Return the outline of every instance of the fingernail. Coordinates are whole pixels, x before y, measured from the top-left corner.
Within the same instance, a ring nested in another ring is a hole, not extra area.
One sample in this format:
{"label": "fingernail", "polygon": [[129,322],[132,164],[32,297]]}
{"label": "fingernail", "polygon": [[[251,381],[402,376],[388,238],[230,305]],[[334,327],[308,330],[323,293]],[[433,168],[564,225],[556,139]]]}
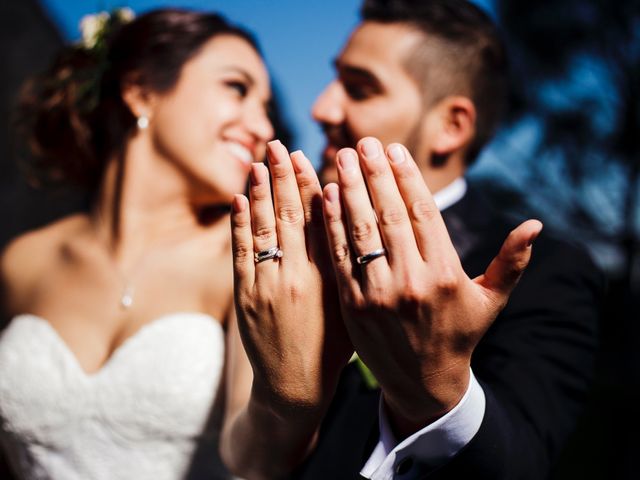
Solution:
{"label": "fingernail", "polygon": [[290,158],[291,158],[294,170],[297,173],[302,173],[304,170],[304,161],[306,158],[304,154],[301,150],[296,150],[290,154]]}
{"label": "fingernail", "polygon": [[332,203],[336,203],[339,199],[338,186],[335,184],[328,184],[325,188],[324,193],[325,191],[325,197],[328,202]]}
{"label": "fingernail", "polygon": [[379,146],[378,142],[371,138],[365,138],[362,143],[362,152],[366,158],[371,159],[375,159],[380,153]]}
{"label": "fingernail", "polygon": [[279,140],[275,140],[268,142],[269,157],[269,162],[274,165],[279,164],[280,162],[279,153],[279,149],[283,147]]}
{"label": "fingernail", "polygon": [[390,159],[393,164],[399,164],[405,161],[405,155],[404,150],[399,144],[393,144],[388,148],[388,152]]}
{"label": "fingernail", "polygon": [[234,197],[232,204],[233,211],[236,213],[240,213],[245,211],[246,205],[247,203],[245,198],[244,195],[240,194],[235,194]]}
{"label": "fingernail", "polygon": [[265,182],[266,176],[266,168],[263,163],[253,163],[251,167],[250,175],[251,183],[256,186],[261,184]]}
{"label": "fingernail", "polygon": [[338,160],[341,167],[345,172],[355,171],[357,168],[358,159],[355,153],[352,149],[342,149],[338,154]]}

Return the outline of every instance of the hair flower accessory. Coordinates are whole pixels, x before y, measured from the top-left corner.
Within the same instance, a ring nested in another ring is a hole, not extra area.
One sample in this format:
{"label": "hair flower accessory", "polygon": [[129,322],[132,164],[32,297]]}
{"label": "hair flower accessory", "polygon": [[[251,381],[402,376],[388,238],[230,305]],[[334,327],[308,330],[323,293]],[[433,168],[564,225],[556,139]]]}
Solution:
{"label": "hair flower accessory", "polygon": [[75,93],[75,103],[80,111],[84,113],[92,112],[99,103],[100,95],[100,87],[102,78],[109,65],[108,60],[108,39],[124,25],[133,20],[135,16],[134,12],[129,8],[113,9],[110,13],[105,11],[85,16],[81,19],[79,27],[83,38],[74,48],[83,52],[90,61],[86,61],[76,66],[69,76],[69,80],[78,84]]}
{"label": "hair flower accessory", "polygon": [[100,47],[111,28],[115,25],[121,25],[129,22],[135,18],[135,13],[129,7],[123,7],[112,11],[111,13],[104,11],[93,14],[86,15],[81,19],[79,27],[82,37],[81,45],[88,50],[92,50],[97,47]]}

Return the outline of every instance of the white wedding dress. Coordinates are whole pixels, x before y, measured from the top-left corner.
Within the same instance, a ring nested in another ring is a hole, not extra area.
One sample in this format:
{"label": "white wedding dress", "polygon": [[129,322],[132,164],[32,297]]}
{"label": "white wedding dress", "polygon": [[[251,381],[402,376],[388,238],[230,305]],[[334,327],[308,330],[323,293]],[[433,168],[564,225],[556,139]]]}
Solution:
{"label": "white wedding dress", "polygon": [[209,316],[198,313],[176,313],[164,316],[146,325],[117,349],[105,365],[95,374],[85,374],[70,350],[47,321],[34,315],[21,315],[14,318],[0,337],[0,440],[11,465],[21,479],[99,480],[132,479],[140,480],[213,479],[226,478],[220,465],[217,447],[220,415],[213,408],[224,364],[224,332],[219,323]]}

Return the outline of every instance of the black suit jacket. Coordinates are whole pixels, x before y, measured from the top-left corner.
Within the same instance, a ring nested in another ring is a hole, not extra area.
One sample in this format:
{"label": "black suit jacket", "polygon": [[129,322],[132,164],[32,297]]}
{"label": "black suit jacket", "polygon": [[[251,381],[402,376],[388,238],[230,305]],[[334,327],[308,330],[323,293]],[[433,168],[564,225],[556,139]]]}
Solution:
{"label": "black suit jacket", "polygon": [[[524,479],[539,480],[548,477],[551,467],[576,422],[584,403],[593,372],[597,342],[596,330],[603,290],[603,279],[586,254],[565,242],[554,240],[544,233],[535,241],[531,262],[505,308],[477,346],[472,359],[472,368],[485,393],[486,409],[480,429],[471,441],[446,464],[434,466],[416,463],[398,479]],[[334,400],[323,423],[317,448],[293,477],[303,479],[355,479],[378,439],[378,413],[379,391],[367,388],[355,364],[350,364],[343,373]],[[496,213],[476,191],[470,188],[465,197],[442,213],[467,275],[472,277],[483,273],[513,226]]]}

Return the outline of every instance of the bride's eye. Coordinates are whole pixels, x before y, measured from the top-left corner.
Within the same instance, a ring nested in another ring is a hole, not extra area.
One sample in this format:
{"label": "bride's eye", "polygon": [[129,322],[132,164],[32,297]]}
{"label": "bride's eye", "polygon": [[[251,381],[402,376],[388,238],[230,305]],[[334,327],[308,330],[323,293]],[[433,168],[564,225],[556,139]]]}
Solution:
{"label": "bride's eye", "polygon": [[248,91],[248,87],[244,82],[236,80],[230,80],[225,82],[226,86],[236,91],[241,98],[243,98],[247,95]]}

